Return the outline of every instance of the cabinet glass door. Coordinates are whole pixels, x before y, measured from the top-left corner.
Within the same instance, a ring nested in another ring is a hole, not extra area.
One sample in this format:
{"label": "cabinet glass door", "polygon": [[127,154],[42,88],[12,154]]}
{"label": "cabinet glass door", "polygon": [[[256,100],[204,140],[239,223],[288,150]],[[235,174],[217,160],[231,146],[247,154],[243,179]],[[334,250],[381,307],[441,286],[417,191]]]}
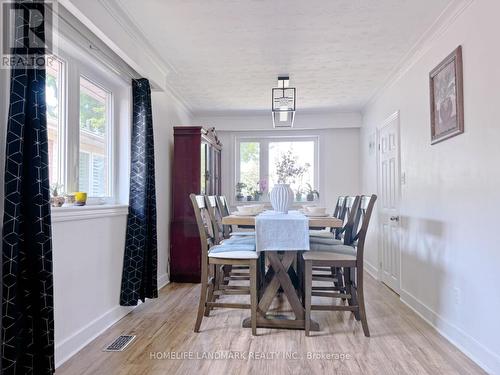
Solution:
{"label": "cabinet glass door", "polygon": [[204,195],[207,194],[208,190],[208,168],[207,168],[209,160],[208,153],[208,146],[207,144],[202,142],[201,145],[201,161],[200,165],[201,165],[200,171],[201,185],[201,190],[200,194]]}

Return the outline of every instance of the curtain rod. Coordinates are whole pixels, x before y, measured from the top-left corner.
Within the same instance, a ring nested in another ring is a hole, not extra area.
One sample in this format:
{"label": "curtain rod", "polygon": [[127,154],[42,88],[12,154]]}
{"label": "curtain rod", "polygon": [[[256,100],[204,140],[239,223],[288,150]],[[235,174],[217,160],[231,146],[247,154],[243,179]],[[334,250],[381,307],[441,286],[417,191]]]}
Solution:
{"label": "curtain rod", "polygon": [[[122,59],[117,55],[114,57],[110,56],[100,48],[96,44],[88,35],[89,34],[93,35],[96,40],[104,44],[97,36],[67,10],[59,4],[58,8],[63,8],[56,12],[52,11],[53,17],[57,17],[57,21],[62,21],[65,25],[70,27],[76,34],[85,40],[86,44],[86,49],[88,50],[110,69],[119,75],[125,75],[132,79],[136,79],[141,78],[141,75],[132,68]],[[74,25],[73,23],[81,25],[81,28]],[[119,59],[119,63],[115,65],[116,59]],[[73,20],[69,20],[66,18],[73,18]],[[86,30],[84,32],[80,29]]]}

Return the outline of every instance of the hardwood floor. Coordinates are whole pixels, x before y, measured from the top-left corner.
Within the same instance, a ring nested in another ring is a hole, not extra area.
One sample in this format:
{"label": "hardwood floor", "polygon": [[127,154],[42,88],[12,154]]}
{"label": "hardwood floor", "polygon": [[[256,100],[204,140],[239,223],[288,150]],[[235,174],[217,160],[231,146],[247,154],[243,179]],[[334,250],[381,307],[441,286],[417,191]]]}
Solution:
{"label": "hardwood floor", "polygon": [[[312,317],[319,322],[321,330],[306,338],[303,331],[258,329],[258,336],[252,337],[251,330],[240,327],[242,320],[249,315],[249,310],[215,309],[208,318],[203,319],[200,333],[195,334],[193,330],[197,309],[199,284],[171,284],[162,289],[159,299],[144,303],[100,336],[57,370],[56,375],[94,374],[119,375],[164,374],[335,374],[484,374],[481,369],[403,304],[390,290],[367,275],[365,279],[366,308],[371,334],[371,338],[365,338],[360,323],[355,321],[351,313],[313,311]],[[120,334],[136,334],[137,338],[123,353],[102,352],[102,348]],[[203,355],[219,355],[234,356],[228,359],[205,359]],[[328,303],[328,300],[318,298],[318,303]],[[308,357],[309,352],[316,358]],[[274,307],[281,302],[276,300]],[[241,297],[224,297],[233,299]]]}

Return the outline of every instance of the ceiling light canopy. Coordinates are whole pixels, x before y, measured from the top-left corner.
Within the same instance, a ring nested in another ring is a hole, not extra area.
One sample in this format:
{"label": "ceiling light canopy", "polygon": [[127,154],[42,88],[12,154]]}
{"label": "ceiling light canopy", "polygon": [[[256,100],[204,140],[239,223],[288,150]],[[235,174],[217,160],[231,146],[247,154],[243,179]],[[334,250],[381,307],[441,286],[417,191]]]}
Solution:
{"label": "ceiling light canopy", "polygon": [[293,127],[295,117],[296,105],[296,89],[289,87],[289,76],[280,76],[278,79],[278,88],[272,88],[272,110],[273,124],[274,128],[280,128],[282,127],[289,128]]}

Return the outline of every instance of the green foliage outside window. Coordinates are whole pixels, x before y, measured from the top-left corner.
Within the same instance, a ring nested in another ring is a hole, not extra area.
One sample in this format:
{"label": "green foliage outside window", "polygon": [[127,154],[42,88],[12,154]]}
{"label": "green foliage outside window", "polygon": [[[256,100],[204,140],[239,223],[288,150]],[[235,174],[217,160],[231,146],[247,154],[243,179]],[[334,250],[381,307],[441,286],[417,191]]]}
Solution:
{"label": "green foliage outside window", "polygon": [[80,128],[87,130],[95,134],[102,136],[104,135],[106,131],[105,127],[106,123],[106,116],[105,112],[106,108],[105,103],[102,102],[83,92],[80,95]]}

